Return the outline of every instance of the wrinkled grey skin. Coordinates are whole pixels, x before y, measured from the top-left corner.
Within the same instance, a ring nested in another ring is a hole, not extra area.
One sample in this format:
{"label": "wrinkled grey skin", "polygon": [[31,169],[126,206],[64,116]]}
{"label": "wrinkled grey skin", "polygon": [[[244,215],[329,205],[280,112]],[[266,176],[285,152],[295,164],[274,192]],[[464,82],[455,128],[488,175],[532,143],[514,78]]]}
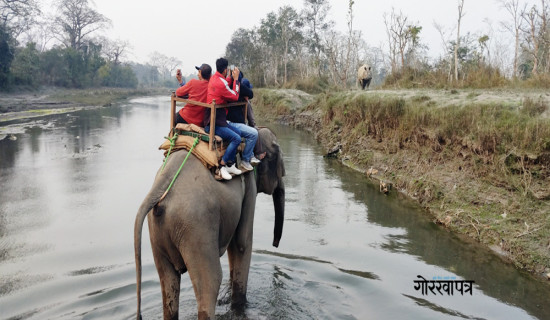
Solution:
{"label": "wrinkled grey skin", "polygon": [[153,255],[161,283],[164,319],[178,319],[179,299],[181,274],[188,271],[192,282],[197,302],[199,319],[213,319],[215,315],[215,307],[222,279],[220,259],[227,249],[229,259],[232,307],[243,306],[246,301],[247,284],[252,248],[254,212],[257,192],[263,192],[272,195],[275,209],[275,224],[273,246],[278,247],[283,228],[285,191],[282,177],[285,173],[282,154],[274,134],[267,128],[260,130],[260,138],[267,153],[266,157],[257,168],[257,178],[252,171],[235,177],[229,181],[216,181],[206,167],[191,154],[171,189],[163,200],[158,203],[188,152],[181,150],[170,156],[163,171],[159,170],[150,192],[141,205],[136,216],[134,234],[137,287],[137,319],[141,319],[141,237],[143,222],[147,216]]}

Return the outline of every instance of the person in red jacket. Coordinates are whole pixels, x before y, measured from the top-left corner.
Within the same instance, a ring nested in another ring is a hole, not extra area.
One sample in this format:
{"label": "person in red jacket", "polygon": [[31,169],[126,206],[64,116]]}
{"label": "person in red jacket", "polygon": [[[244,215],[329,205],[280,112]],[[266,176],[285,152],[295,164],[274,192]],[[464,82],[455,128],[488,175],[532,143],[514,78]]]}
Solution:
{"label": "person in red jacket", "polygon": [[[195,67],[198,71],[198,79],[192,79],[176,90],[176,95],[179,97],[184,97],[190,100],[206,103],[207,99],[208,85],[212,70],[209,64],[203,64],[199,67]],[[200,127],[204,127],[204,119],[205,109],[204,107],[195,105],[188,103],[176,114],[176,123],[185,123],[194,124]],[[178,79],[181,84],[181,74]]]}
{"label": "person in red jacket", "polygon": [[[243,172],[235,166],[235,158],[238,146],[241,142],[241,133],[239,129],[227,123],[226,117],[227,115],[227,108],[216,109],[215,130],[215,134],[225,140],[229,140],[229,144],[220,162],[220,173],[223,179],[230,180],[232,174],[240,175]],[[208,86],[207,103],[223,104],[237,101],[239,97],[240,82],[238,80],[233,82],[231,87],[226,79],[228,72],[228,61],[224,58],[220,58],[216,60],[216,68],[217,72],[210,79]],[[210,121],[211,109],[206,109],[204,119],[206,132],[210,133]],[[233,69],[232,72],[234,79],[238,79],[239,73],[238,67]]]}

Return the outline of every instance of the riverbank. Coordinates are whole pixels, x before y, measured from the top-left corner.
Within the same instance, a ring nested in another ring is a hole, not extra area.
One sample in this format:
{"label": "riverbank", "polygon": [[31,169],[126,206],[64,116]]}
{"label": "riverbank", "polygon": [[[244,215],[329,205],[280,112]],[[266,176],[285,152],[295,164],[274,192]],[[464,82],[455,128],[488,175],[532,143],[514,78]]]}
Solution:
{"label": "riverbank", "polygon": [[116,102],[135,97],[162,94],[170,95],[170,89],[163,88],[147,89],[102,88],[82,89],[43,88],[36,90],[26,90],[9,93],[4,92],[0,94],[0,123],[16,120],[25,120],[52,114],[72,112],[84,109],[103,107],[107,107]]}
{"label": "riverbank", "polygon": [[394,187],[389,196],[397,191],[415,200],[433,216],[435,222],[456,233],[465,235],[485,245],[520,269],[545,277],[550,273],[550,121],[549,114],[550,96],[547,92],[506,90],[494,91],[470,90],[386,90],[363,92],[357,90],[312,96],[297,90],[261,90],[255,90],[254,109],[260,118],[275,120],[311,132],[327,151],[345,164],[365,174],[365,179],[374,179],[373,183],[383,181]]}

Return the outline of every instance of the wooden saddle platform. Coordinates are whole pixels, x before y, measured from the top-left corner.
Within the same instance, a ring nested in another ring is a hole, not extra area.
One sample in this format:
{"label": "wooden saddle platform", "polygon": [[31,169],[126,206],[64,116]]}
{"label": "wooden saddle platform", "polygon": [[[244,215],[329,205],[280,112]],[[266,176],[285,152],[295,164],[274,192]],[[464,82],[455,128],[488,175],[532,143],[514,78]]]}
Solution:
{"label": "wooden saddle platform", "polygon": [[[210,104],[203,103],[177,97],[173,91],[171,99],[170,133],[167,138],[158,149],[165,150],[165,156],[178,150],[184,149],[189,151],[193,145],[196,138],[200,138],[198,144],[193,148],[192,153],[208,168],[217,168],[220,160],[224,154],[228,144],[223,141],[221,137],[214,135],[215,129],[215,114],[217,109],[222,108],[241,105],[246,106],[246,102],[240,102],[228,104],[224,104],[216,105],[215,100]],[[177,102],[181,102],[190,103],[212,109],[211,116],[211,128],[210,133],[206,133],[203,128],[193,124],[185,124],[181,123],[175,124],[175,111]],[[241,151],[244,149],[244,143],[241,143],[238,150]],[[246,107],[245,109],[245,120],[246,118]]]}

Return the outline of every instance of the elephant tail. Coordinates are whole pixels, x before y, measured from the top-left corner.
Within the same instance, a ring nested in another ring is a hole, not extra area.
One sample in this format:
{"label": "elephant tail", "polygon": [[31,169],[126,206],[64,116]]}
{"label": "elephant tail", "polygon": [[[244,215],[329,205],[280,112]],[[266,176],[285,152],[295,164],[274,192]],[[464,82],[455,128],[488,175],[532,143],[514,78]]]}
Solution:
{"label": "elephant tail", "polygon": [[137,320],[141,320],[141,278],[142,274],[141,255],[141,247],[142,229],[144,221],[148,214],[154,207],[158,203],[159,199],[152,199],[149,196],[148,199],[144,201],[140,207],[136,216],[134,228],[134,244],[135,254],[136,276],[137,302]]}

